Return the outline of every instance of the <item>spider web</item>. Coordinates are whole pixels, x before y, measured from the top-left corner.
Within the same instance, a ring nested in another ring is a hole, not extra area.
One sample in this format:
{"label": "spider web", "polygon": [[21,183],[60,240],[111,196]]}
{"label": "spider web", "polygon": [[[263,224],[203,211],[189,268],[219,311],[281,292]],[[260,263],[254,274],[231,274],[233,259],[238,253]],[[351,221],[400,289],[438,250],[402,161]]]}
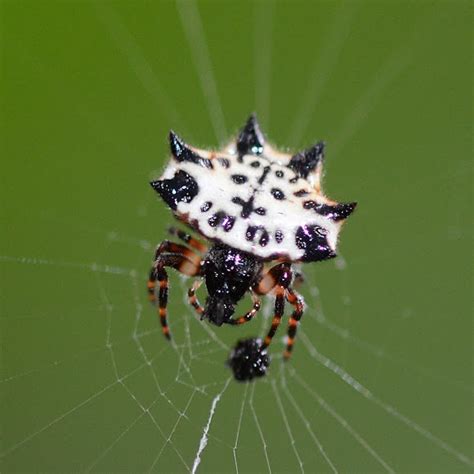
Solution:
{"label": "spider web", "polygon": [[[89,463],[73,466],[86,472],[116,470],[118,465],[127,470],[154,472],[211,470],[217,458],[223,459],[223,471],[247,472],[255,468],[246,464],[246,458],[251,458],[259,470],[302,472],[316,470],[338,472],[350,469],[347,458],[341,461],[340,448],[353,450],[351,463],[364,466],[368,470],[393,472],[397,471],[397,461],[381,442],[351,420],[352,415],[345,412],[343,398],[350,397],[373,417],[384,420],[383,424],[390,430],[404,430],[407,437],[407,451],[411,443],[422,441],[431,449],[450,456],[462,465],[473,465],[469,457],[398,409],[396,404],[377,395],[375,377],[370,388],[366,382],[350,374],[336,359],[321,353],[307,334],[329,331],[341,338],[344,343],[362,350],[388,371],[406,370],[439,383],[456,383],[436,376],[409,362],[392,357],[382,349],[355,337],[326,317],[316,286],[306,298],[307,308],[294,363],[285,363],[279,359],[277,350],[284,348],[284,338],[275,341],[270,376],[251,384],[237,384],[224,364],[235,336],[221,339],[220,331],[200,322],[190,309],[171,316],[170,322],[174,337],[172,345],[164,340],[148,305],[144,304],[143,275],[140,270],[96,263],[53,261],[40,258],[1,256],[2,265],[25,266],[36,281],[41,281],[44,269],[51,267],[65,278],[72,268],[96,290],[97,298],[95,307],[79,308],[105,323],[98,335],[102,342],[95,349],[71,353],[71,357],[8,376],[0,381],[6,392],[32,386],[37,378],[51,378],[66,381],[64,370],[98,371],[96,364],[105,363],[107,375],[76,402],[66,397],[66,410],[52,409],[45,422],[34,420],[36,426],[2,452],[2,456],[12,460],[27,453],[36,446],[47,445],[55,435],[69,429],[82,431],[84,420],[110,405],[110,410],[103,415],[102,423],[115,428],[89,452],[81,445],[81,462],[87,459]],[[150,242],[128,238],[113,231],[105,234],[105,238],[116,245],[134,245],[149,257],[152,246]],[[137,444],[136,437],[148,445],[147,458],[120,459],[127,443]],[[268,327],[272,306],[268,303],[262,312],[260,334]],[[174,277],[172,281],[173,294],[184,293],[188,282]],[[297,358],[310,358],[310,369],[299,370]],[[326,378],[339,395],[324,394]],[[343,273],[346,267],[343,259],[336,263]],[[122,299],[132,301],[127,306],[116,302]],[[60,441],[55,439],[55,449],[63,449]],[[119,393],[122,400],[118,405],[114,400]],[[274,429],[275,424],[280,431],[276,437]],[[114,423],[117,417],[123,418],[120,423]],[[313,408],[308,412],[308,399]]]}
{"label": "spider web", "polygon": [[[272,344],[272,363],[269,375],[253,384],[236,384],[224,363],[237,337],[264,335],[272,316],[272,300],[267,301],[257,320],[236,332],[233,328],[215,328],[199,320],[184,299],[190,281],[171,274],[169,320],[173,338],[171,345],[163,339],[155,314],[146,302],[144,280],[155,243],[111,228],[47,212],[33,218],[56,228],[72,228],[71,236],[85,244],[98,244],[100,259],[49,258],[40,254],[0,255],[1,272],[9,275],[11,287],[22,287],[26,280],[34,282],[30,298],[35,302],[35,313],[19,311],[12,294],[2,293],[4,337],[17,337],[17,348],[3,357],[23,359],[25,371],[9,374],[7,365],[1,384],[5,407],[12,413],[4,427],[6,435],[1,452],[6,471],[20,471],[28,460],[35,459],[41,471],[128,472],[339,472],[352,471],[394,472],[414,466],[447,466],[461,471],[474,467],[471,457],[450,442],[450,432],[440,433],[431,430],[429,420],[419,421],[416,412],[409,413],[410,403],[400,401],[396,390],[379,389],[379,379],[392,378],[406,387],[417,386],[425,397],[437,388],[449,386],[453,391],[472,393],[472,388],[391,353],[351,332],[352,315],[350,260],[339,257],[335,262],[338,305],[345,318],[336,322],[326,310],[324,294],[316,285],[324,270],[305,269],[307,285],[302,289],[307,306],[292,361],[284,364],[280,356],[285,342],[282,328]],[[194,4],[177,3],[217,137],[226,137],[225,126],[198,10]],[[384,89],[407,65],[411,56],[396,52],[382,67],[373,86],[359,100],[341,130],[337,151],[355,134],[363,117]],[[172,102],[160,90],[137,49],[130,42],[112,8],[98,9],[105,26],[133,62],[140,79],[159,101]],[[333,37],[343,38],[355,12],[351,11],[336,20]],[[331,70],[344,42],[336,41],[319,63]],[[148,195],[138,203],[137,221],[158,211]],[[53,287],[70,296],[74,303],[65,307],[50,303]],[[257,101],[269,116],[270,102],[260,83]],[[316,101],[325,83],[323,78],[309,94],[304,103]],[[39,357],[21,355],[30,343],[43,348]],[[295,137],[306,124],[311,107],[305,105],[298,128],[293,131]],[[34,328],[45,327],[46,340],[34,343]],[[356,355],[365,361],[362,366],[353,365],[350,359]],[[36,385],[49,386],[47,393],[34,390]],[[272,44],[263,42],[263,53],[266,57]],[[394,447],[390,438],[404,439]],[[58,359],[54,354],[66,352],[69,356]],[[255,13],[269,18],[267,9]],[[270,35],[272,23],[265,25]]]}

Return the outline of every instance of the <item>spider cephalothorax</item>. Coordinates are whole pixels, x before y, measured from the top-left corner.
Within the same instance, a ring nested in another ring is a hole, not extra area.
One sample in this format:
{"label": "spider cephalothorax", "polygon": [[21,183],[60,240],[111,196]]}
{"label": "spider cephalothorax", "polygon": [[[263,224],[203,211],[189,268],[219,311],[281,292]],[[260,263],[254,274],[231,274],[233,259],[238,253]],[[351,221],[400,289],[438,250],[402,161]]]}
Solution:
{"label": "spider cephalothorax", "polygon": [[229,322],[234,313],[234,307],[241,299],[258,281],[263,265],[261,261],[250,254],[235,249],[217,242],[209,251],[202,265],[202,274],[205,280],[208,294],[203,314],[204,318],[219,326]]}
{"label": "spider cephalothorax", "polygon": [[[272,292],[275,296],[275,313],[270,331],[262,344],[262,350],[268,346],[280,322],[286,301],[294,307],[289,323],[286,356],[290,356],[298,322],[303,313],[303,301],[291,288],[293,276],[291,264],[295,262],[312,262],[335,257],[338,235],[343,222],[355,209],[356,203],[339,204],[325,197],[321,189],[321,178],[325,145],[320,141],[306,150],[293,155],[280,153],[266,143],[255,118],[251,116],[235,141],[219,152],[200,150],[189,146],[174,133],[170,132],[171,159],[162,177],[151,184],[180,221],[184,222],[209,242],[209,247],[181,231],[172,228],[171,233],[184,241],[186,245],[165,241],[158,247],[148,285],[151,300],[157,303],[164,334],[169,337],[166,315],[168,289],[166,267],[173,267],[185,275],[199,277],[189,291],[189,300],[200,316],[219,326],[223,324],[241,324],[250,320],[260,308],[258,296]],[[236,303],[248,292],[253,296],[253,308],[242,317],[233,318]],[[195,292],[204,279],[208,294],[204,308],[198,303]]]}

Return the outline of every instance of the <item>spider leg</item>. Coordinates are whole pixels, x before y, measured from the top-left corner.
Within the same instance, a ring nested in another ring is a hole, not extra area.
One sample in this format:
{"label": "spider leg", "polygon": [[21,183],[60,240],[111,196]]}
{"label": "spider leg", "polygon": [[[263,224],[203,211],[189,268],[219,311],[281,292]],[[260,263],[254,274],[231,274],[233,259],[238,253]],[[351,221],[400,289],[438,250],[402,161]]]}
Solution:
{"label": "spider leg", "polygon": [[302,298],[289,286],[286,291],[286,298],[289,303],[295,308],[291,316],[288,324],[288,328],[287,335],[288,335],[287,346],[283,356],[286,360],[290,358],[292,352],[297,330],[298,325],[301,318],[303,314],[304,308],[304,303]]}
{"label": "spider leg", "polygon": [[178,228],[171,227],[167,230],[171,235],[177,237],[188,245],[192,248],[204,254],[207,252],[208,248],[205,244],[202,243],[194,237]]}
{"label": "spider leg", "polygon": [[[150,301],[156,305],[158,314],[162,328],[162,332],[167,339],[171,339],[169,328],[167,322],[168,282],[168,275],[165,267],[171,267],[188,276],[197,276],[200,272],[200,257],[187,247],[168,241],[164,241],[157,249],[154,263],[149,276],[147,287]],[[158,293],[158,298],[155,294]]]}
{"label": "spider leg", "polygon": [[[196,296],[196,291],[202,285],[202,280],[197,280],[193,285],[188,291],[188,299],[189,303],[196,311],[201,317],[203,315],[204,309],[200,303]],[[229,320],[228,324],[234,325],[238,325],[243,324],[251,320],[256,314],[259,310],[261,306],[260,300],[258,300],[252,293],[252,297],[254,301],[253,308],[243,316],[239,318],[234,318]]]}
{"label": "spider leg", "polygon": [[191,249],[184,245],[179,244],[172,241],[164,240],[157,248],[155,254],[155,263],[161,255],[166,254],[176,254],[181,255],[185,257],[194,263],[199,264],[201,260],[201,257]]}
{"label": "spider leg", "polygon": [[195,293],[202,283],[202,280],[196,280],[191,288],[189,288],[188,293],[188,301],[189,303],[195,310],[201,317],[203,315],[204,309],[199,302]]}
{"label": "spider leg", "polygon": [[270,329],[262,344],[262,348],[265,348],[269,346],[280,324],[284,312],[285,300],[285,290],[290,286],[292,275],[291,268],[289,263],[282,263],[273,267],[267,272],[259,283],[256,288],[256,292],[260,294],[266,294],[273,290],[275,293],[275,306],[274,315]]}
{"label": "spider leg", "polygon": [[253,305],[252,309],[243,316],[238,318],[233,318],[228,321],[229,324],[234,325],[240,325],[250,321],[257,313],[260,309],[261,305],[260,300],[252,293],[253,303]]}

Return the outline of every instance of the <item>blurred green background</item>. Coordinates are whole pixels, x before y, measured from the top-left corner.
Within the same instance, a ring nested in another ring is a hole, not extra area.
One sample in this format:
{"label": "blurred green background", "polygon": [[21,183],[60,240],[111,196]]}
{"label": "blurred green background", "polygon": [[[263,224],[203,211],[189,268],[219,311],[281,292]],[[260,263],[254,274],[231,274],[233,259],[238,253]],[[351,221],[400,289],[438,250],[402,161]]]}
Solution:
{"label": "blurred green background", "polygon": [[[196,468],[200,472],[472,472],[472,276],[470,267],[472,88],[472,3],[460,1],[318,1],[292,2],[34,1],[1,1],[2,29],[2,147],[1,315],[2,359],[2,472],[188,472]],[[217,147],[230,139],[254,110],[268,138],[283,149],[296,150],[323,138],[327,142],[325,191],[333,199],[358,201],[360,205],[343,230],[338,260],[305,266],[306,284],[301,290],[308,304],[291,363],[282,364],[283,336],[273,343],[271,372],[265,379],[249,385],[235,383],[223,362],[238,337],[264,334],[269,322],[263,315],[245,328],[215,328],[198,321],[183,301],[188,282],[172,274],[169,317],[176,343],[174,348],[163,339],[144,288],[155,245],[163,239],[173,217],[147,183],[159,175],[168,157],[167,132],[172,128],[195,146]]]}

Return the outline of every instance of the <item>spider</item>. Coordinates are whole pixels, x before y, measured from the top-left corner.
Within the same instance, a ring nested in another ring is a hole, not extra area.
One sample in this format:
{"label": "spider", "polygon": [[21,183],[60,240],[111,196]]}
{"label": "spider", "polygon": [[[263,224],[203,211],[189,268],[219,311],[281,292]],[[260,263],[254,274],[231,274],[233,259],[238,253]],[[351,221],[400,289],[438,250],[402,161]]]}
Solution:
{"label": "spider", "polygon": [[[170,229],[170,234],[184,243],[165,240],[158,246],[148,281],[149,299],[156,304],[164,336],[171,339],[167,319],[168,283],[167,268],[172,268],[187,276],[197,278],[188,292],[189,302],[200,317],[218,326],[223,324],[242,325],[252,320],[261,308],[260,297],[271,294],[275,296],[274,313],[270,329],[263,341],[256,338],[238,343],[230,363],[237,361],[237,366],[242,368],[242,357],[262,359],[264,368],[269,365],[265,353],[281,322],[286,302],[294,308],[288,322],[286,348],[283,358],[288,359],[292,352],[298,325],[304,310],[303,298],[291,287],[295,277],[291,264],[320,261],[335,257],[338,233],[344,220],[355,210],[356,203],[337,203],[325,197],[321,189],[321,178],[325,143],[320,142],[301,152],[291,155],[279,152],[266,143],[255,116],[251,115],[235,140],[222,151],[207,151],[190,147],[171,130],[169,137],[172,157],[161,178],[150,183],[176,217],[208,242],[204,243],[184,231],[174,228]],[[236,304],[249,292],[254,305],[242,316],[234,316]],[[197,298],[196,291],[204,281],[208,294],[203,307]],[[242,376],[254,376],[244,366]]]}

